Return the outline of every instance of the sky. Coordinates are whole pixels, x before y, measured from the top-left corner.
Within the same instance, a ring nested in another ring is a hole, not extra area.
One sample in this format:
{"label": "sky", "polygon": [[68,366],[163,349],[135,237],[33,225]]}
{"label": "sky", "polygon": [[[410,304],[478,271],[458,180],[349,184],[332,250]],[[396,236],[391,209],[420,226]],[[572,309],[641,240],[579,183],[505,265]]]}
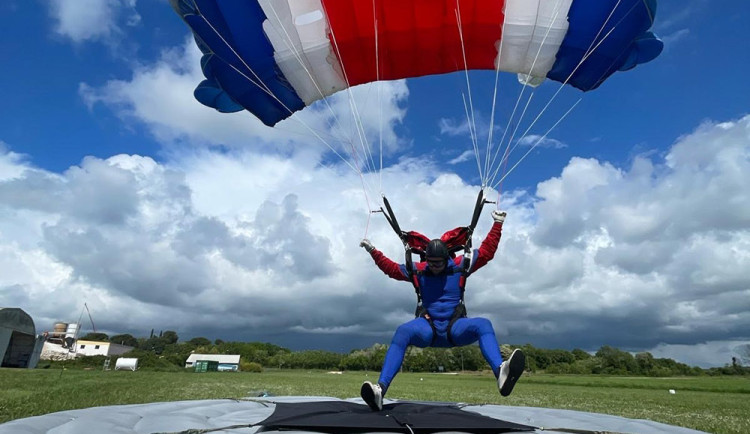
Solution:
{"label": "sky", "polygon": [[[151,330],[175,330],[183,341],[198,336],[214,339],[270,342],[296,350],[319,349],[342,352],[388,342],[397,326],[413,317],[415,299],[411,285],[385,277],[358,243],[365,237],[395,261],[403,258],[403,246],[377,210],[385,193],[404,228],[436,237],[451,228],[468,224],[482,182],[472,147],[464,100],[471,94],[478,141],[485,148],[489,130],[495,138],[536,116],[507,122],[521,88],[512,75],[502,74],[495,121],[491,121],[493,72],[471,72],[469,93],[464,73],[363,85],[328,99],[345,126],[354,100],[373,154],[372,167],[347,158],[346,144],[318,138],[332,136],[326,107],[319,103],[271,129],[246,112],[223,115],[198,103],[191,94],[202,78],[200,56],[188,29],[165,0],[7,0],[0,3],[0,25],[8,37],[0,39],[0,90],[0,307],[20,307],[33,317],[39,333],[56,323],[81,321],[84,332],[94,330],[83,310],[85,302],[98,332],[147,336]],[[490,209],[498,207],[508,213],[496,258],[470,278],[465,296],[470,316],[490,318],[500,343],[592,351],[607,345],[703,367],[726,365],[750,339],[750,158],[750,85],[747,80],[750,3],[740,0],[661,0],[653,29],[666,44],[657,60],[611,76],[599,89],[585,94],[566,88],[514,149],[503,184],[491,183],[485,192],[500,203],[484,207],[473,241],[478,246],[491,224]],[[538,113],[559,86],[546,82],[535,91],[529,113]]]}

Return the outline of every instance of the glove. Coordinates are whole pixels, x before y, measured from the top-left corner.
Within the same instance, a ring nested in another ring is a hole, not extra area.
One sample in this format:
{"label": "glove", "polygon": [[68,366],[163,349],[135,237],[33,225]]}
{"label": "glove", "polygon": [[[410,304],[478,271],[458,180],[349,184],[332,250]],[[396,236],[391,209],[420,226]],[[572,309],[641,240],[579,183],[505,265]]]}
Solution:
{"label": "glove", "polygon": [[372,252],[375,248],[371,242],[367,239],[365,238],[360,242],[360,246],[364,248],[368,253]]}
{"label": "glove", "polygon": [[507,214],[505,211],[493,210],[492,213],[492,217],[496,223],[503,223],[505,219]]}

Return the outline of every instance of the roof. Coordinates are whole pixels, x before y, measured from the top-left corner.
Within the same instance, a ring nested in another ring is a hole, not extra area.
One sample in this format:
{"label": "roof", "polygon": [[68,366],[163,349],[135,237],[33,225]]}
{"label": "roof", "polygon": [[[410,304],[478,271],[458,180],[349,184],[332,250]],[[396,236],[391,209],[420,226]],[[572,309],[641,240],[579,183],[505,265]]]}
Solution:
{"label": "roof", "polygon": [[[343,400],[327,397],[264,397],[258,398],[184,401],[98,407],[66,411],[11,421],[0,425],[0,434],[8,434],[22,432],[29,434],[47,434],[55,432],[111,432],[126,433],[181,432],[187,430],[219,430],[226,433],[248,433],[248,426],[257,426],[274,416],[278,404],[301,404],[315,402],[340,402],[348,406],[352,403],[367,407],[360,398]],[[530,407],[519,407],[492,405],[469,405],[450,403],[415,403],[411,404],[450,405],[460,407],[461,411],[475,413],[515,424],[530,426],[534,433],[606,432],[637,433],[655,432],[671,434],[693,434],[702,432],[645,420],[583,412]],[[266,434],[290,432],[286,428],[272,424],[263,426]],[[377,429],[343,429],[337,426],[334,431],[338,433],[356,432],[364,434],[377,432]],[[295,429],[295,433],[322,432],[317,427]],[[386,405],[409,401],[384,400]],[[413,432],[445,432],[428,429]],[[411,432],[407,427],[402,427],[401,432]],[[372,414],[387,417],[384,412]],[[325,421],[334,417],[328,414]]]}
{"label": "roof", "polygon": [[85,340],[80,339],[76,341],[79,344],[88,344],[105,345],[109,345],[112,343],[107,341],[103,341]]}
{"label": "roof", "polygon": [[35,326],[33,320],[26,312],[19,308],[0,308],[0,328],[6,328],[26,334],[32,335],[36,335]]}
{"label": "roof", "polygon": [[221,364],[240,364],[240,355],[213,354],[194,354],[196,353],[190,355],[186,361],[186,363],[194,363],[201,360],[215,361]]}

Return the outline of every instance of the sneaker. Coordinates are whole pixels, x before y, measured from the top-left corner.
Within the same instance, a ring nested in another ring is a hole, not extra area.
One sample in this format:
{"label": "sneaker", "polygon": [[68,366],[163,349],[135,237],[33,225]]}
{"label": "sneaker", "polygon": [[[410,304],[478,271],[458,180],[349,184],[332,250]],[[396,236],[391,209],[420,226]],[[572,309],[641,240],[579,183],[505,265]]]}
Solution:
{"label": "sneaker", "polygon": [[501,396],[509,396],[513,389],[515,384],[522,374],[525,368],[525,354],[519,349],[514,350],[509,359],[502,363],[499,370],[498,382],[498,386]]}
{"label": "sneaker", "polygon": [[381,386],[378,384],[373,384],[369,381],[365,381],[361,388],[361,397],[373,411],[378,411],[382,410],[383,402],[383,395]]}

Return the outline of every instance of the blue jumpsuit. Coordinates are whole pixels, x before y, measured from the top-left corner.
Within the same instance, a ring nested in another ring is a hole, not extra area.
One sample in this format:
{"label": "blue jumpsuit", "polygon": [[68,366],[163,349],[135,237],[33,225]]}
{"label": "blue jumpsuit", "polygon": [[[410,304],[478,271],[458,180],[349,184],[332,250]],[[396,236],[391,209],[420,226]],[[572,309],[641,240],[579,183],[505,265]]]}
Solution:
{"label": "blue jumpsuit", "polygon": [[[461,300],[459,281],[464,257],[460,256],[448,262],[443,272],[437,275],[431,273],[424,262],[414,264],[417,271],[424,306],[432,320],[437,336],[426,318],[418,317],[398,327],[387,352],[378,383],[382,386],[384,393],[401,367],[407,346],[412,345],[422,348],[431,346],[438,347],[454,347],[448,340],[448,327],[454,310]],[[491,322],[484,318],[464,318],[456,319],[449,333],[455,346],[463,346],[479,341],[480,350],[497,378],[502,359]],[[494,257],[501,235],[502,223],[495,223],[480,247],[474,251],[469,275],[483,266]],[[385,274],[394,279],[409,281],[405,265],[395,263],[378,250],[374,249],[370,252],[377,265]]]}

